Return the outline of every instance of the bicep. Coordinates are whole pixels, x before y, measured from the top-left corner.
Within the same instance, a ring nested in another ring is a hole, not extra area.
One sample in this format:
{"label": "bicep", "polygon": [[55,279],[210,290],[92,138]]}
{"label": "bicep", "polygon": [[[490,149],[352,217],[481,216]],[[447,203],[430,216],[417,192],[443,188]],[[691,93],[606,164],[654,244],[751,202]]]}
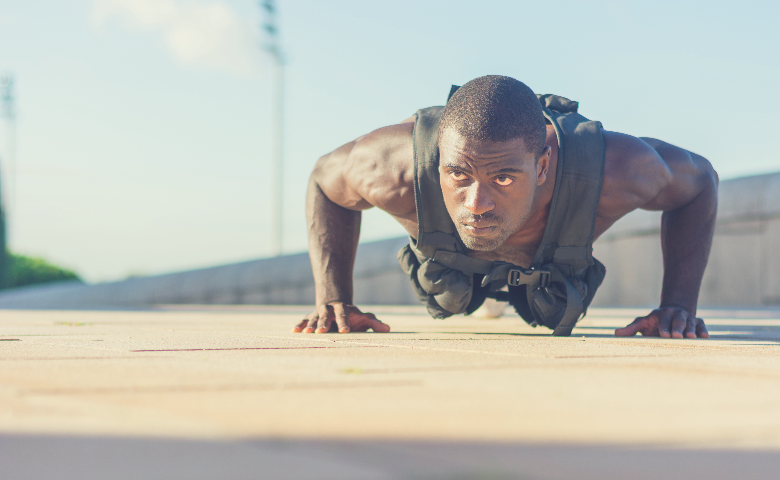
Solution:
{"label": "bicep", "polygon": [[659,140],[647,138],[639,138],[615,132],[605,132],[606,156],[604,183],[598,216],[609,218],[618,218],[635,209],[658,210],[668,211],[681,207],[691,202],[704,188],[710,174],[714,172],[706,159],[680,148]]}
{"label": "bicep", "polygon": [[605,147],[605,170],[598,215],[603,218],[616,219],[637,208],[642,208],[671,182],[671,172],[655,150],[641,139],[621,133],[604,131]]}
{"label": "bicep", "polygon": [[317,162],[311,176],[312,181],[317,184],[323,193],[329,200],[342,207],[354,210],[363,210],[371,207],[350,182],[350,158],[358,140],[343,145],[332,152],[320,158]]}
{"label": "bicep", "polygon": [[653,148],[670,173],[669,183],[640,208],[651,210],[658,210],[667,211],[676,209],[686,205],[693,201],[701,192],[710,187],[717,184],[718,180],[716,173],[707,159],[694,153],[660,140],[645,137],[640,139]]}
{"label": "bicep", "polygon": [[354,210],[363,210],[376,206],[393,214],[405,212],[409,209],[408,200],[412,201],[411,210],[414,210],[414,197],[409,194],[413,184],[413,155],[411,137],[413,125],[406,123],[378,129],[343,146],[319,160],[312,175],[326,196],[332,201],[343,207]]}

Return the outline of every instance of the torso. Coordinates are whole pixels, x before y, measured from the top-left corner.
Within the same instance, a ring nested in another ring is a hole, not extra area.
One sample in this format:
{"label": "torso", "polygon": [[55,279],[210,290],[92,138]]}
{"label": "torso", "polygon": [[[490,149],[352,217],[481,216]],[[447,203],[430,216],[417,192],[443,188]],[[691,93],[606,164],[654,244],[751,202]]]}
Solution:
{"label": "torso", "polygon": [[[412,142],[412,126],[414,119],[410,118],[397,126],[391,136],[404,136],[401,148],[394,148],[384,162],[385,169],[378,173],[384,184],[391,175],[395,181],[385,188],[377,189],[375,183],[364,187],[372,194],[365,196],[371,204],[385,210],[397,220],[412,237],[417,238],[418,228],[413,186],[414,164]],[[526,222],[526,226],[510,237],[502,247],[492,251],[469,251],[468,256],[493,261],[504,261],[526,267],[530,266],[542,240],[546,228],[550,206],[554,191],[558,160],[558,139],[553,127],[548,124],[546,144],[552,149],[546,182],[537,191],[532,215]],[[610,208],[609,216],[602,215],[602,205],[605,197],[610,195],[610,184],[607,180],[611,172],[608,164],[605,173],[605,179],[594,232],[594,241],[621,217],[637,206],[633,206],[616,213]],[[614,196],[621,192],[612,192]]]}

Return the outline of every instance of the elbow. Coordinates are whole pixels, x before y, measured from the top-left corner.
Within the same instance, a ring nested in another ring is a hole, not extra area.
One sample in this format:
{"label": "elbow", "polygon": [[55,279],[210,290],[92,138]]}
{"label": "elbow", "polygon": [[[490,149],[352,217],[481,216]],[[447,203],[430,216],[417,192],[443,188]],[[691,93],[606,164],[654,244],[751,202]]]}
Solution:
{"label": "elbow", "polygon": [[717,214],[719,177],[716,171],[708,160],[702,157],[695,158],[699,164],[699,181],[701,192],[698,196],[702,198],[701,201],[709,205],[710,215],[713,220]]}
{"label": "elbow", "polygon": [[719,183],[719,176],[709,160],[702,156],[689,151],[687,152],[690,157],[690,162],[693,168],[694,177],[703,190],[708,190],[712,189],[716,195]]}
{"label": "elbow", "polygon": [[710,165],[711,175],[712,177],[716,187],[719,186],[719,176],[716,170]]}
{"label": "elbow", "polygon": [[328,162],[330,155],[330,153],[319,158],[316,162],[314,166],[310,175],[309,182],[310,186],[314,184],[318,186],[322,184],[329,169],[327,167]]}
{"label": "elbow", "polygon": [[716,192],[718,188],[719,184],[719,177],[717,172],[712,165],[707,159],[703,157],[697,156],[697,159],[700,164],[700,168],[701,174],[702,179],[708,187],[712,186]]}

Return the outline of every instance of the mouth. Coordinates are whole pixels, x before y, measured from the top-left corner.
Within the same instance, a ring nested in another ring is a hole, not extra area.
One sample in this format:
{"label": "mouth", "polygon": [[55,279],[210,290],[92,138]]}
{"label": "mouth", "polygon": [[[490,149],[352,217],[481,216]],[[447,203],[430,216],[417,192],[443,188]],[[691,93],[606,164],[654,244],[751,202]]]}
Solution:
{"label": "mouth", "polygon": [[497,225],[478,226],[476,225],[462,224],[466,232],[474,236],[486,236],[491,234],[498,229]]}

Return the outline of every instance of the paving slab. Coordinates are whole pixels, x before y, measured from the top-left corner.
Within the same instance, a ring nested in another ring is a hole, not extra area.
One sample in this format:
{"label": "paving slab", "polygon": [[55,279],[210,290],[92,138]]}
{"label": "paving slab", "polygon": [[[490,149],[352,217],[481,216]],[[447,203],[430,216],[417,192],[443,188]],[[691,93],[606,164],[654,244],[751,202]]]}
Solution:
{"label": "paving slab", "polygon": [[773,478],[780,467],[780,310],[702,310],[712,336],[711,340],[676,340],[614,337],[612,331],[647,311],[632,309],[593,309],[568,338],[552,337],[549,330],[529,327],[516,315],[490,321],[461,316],[443,321],[432,320],[418,307],[375,307],[374,312],[394,329],[390,334],[290,334],[291,326],[308,311],[303,307],[235,306],[175,306],[137,311],[40,311],[0,310],[0,479],[94,478],[525,478],[532,479],[595,478]]}

